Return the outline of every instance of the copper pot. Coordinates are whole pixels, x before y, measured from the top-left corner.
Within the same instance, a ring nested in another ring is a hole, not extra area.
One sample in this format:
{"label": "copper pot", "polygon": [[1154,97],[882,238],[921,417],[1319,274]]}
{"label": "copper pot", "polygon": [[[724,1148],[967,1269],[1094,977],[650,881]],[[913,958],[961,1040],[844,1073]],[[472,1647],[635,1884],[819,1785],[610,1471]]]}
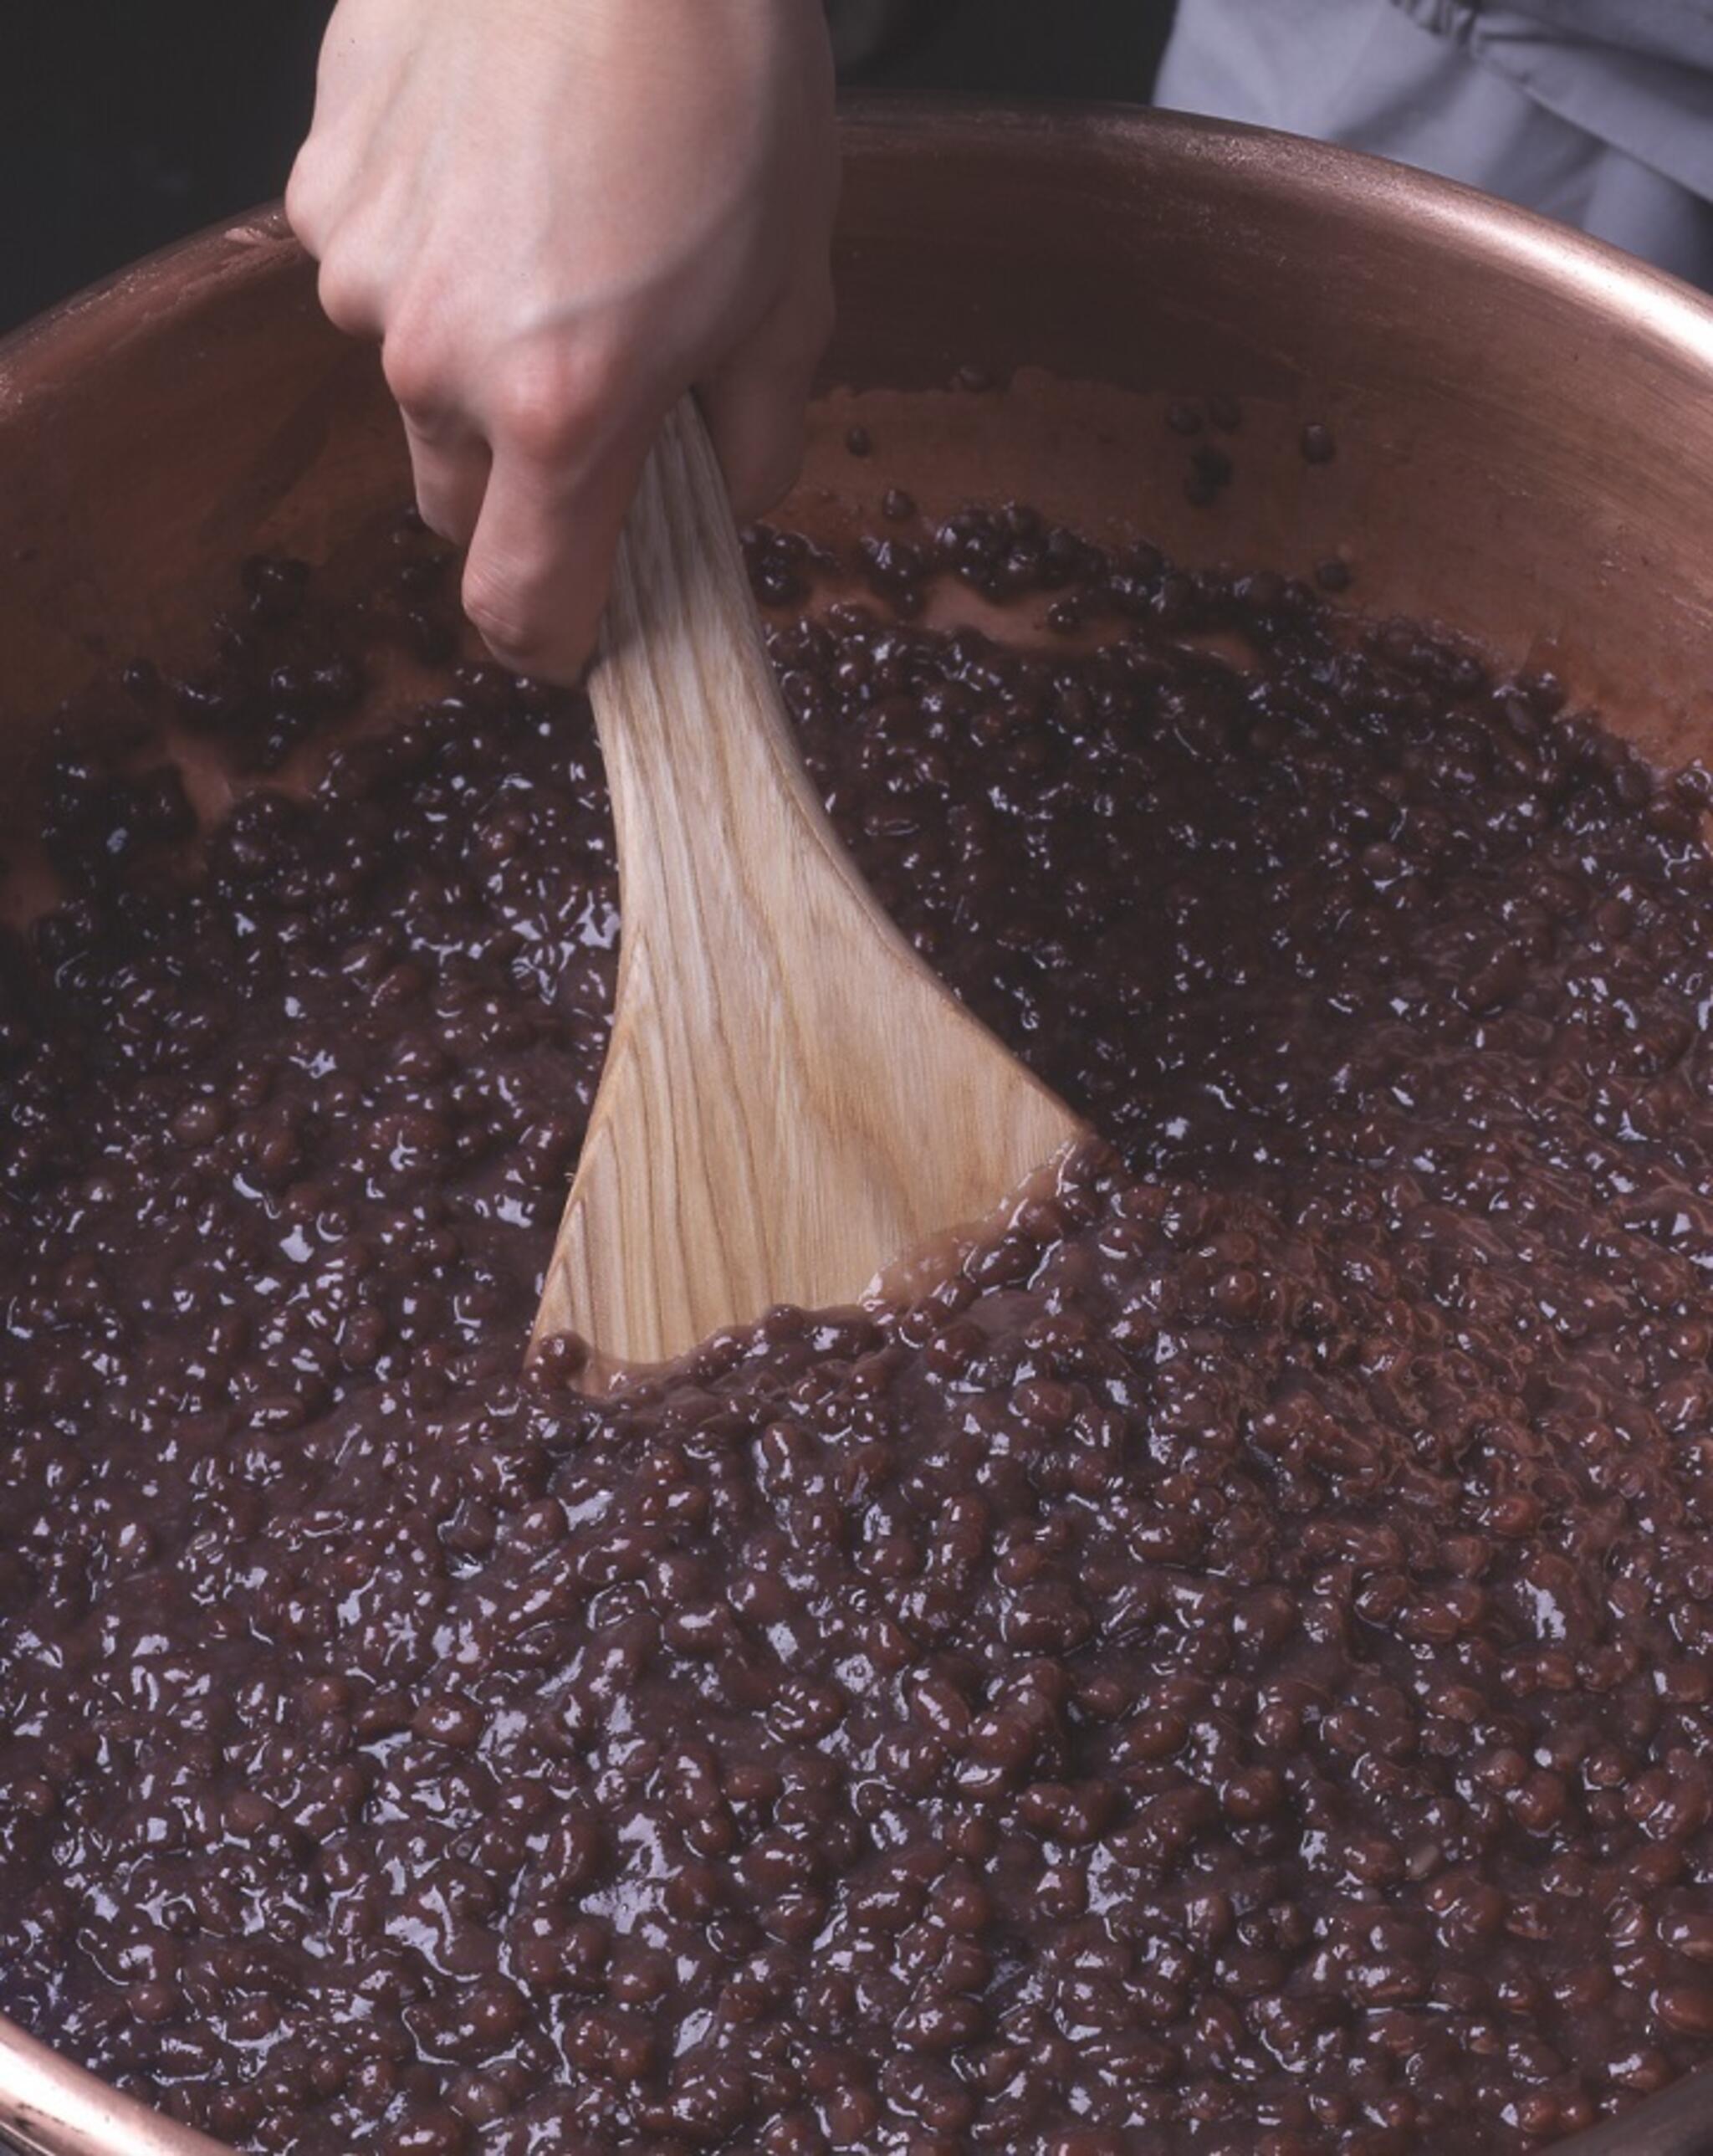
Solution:
{"label": "copper pot", "polygon": [[[1351,603],[1454,624],[1506,662],[1551,665],[1571,690],[1662,758],[1713,752],[1713,590],[1705,543],[1713,466],[1713,307],[1690,290],[1557,226],[1405,169],[1305,141],[1182,118],[1095,108],[1025,110],[880,100],[850,110],[839,262],[842,315],[803,485],[786,517],[831,534],[900,483],[931,511],[1015,493],[1085,528],[1145,534],[1188,563],[1227,561],[1303,572],[1336,558],[1352,572]],[[183,654],[231,588],[238,558],[261,547],[353,564],[407,491],[407,465],[372,354],[344,342],[319,317],[310,270],[273,213],[260,213],[147,261],[0,345],[0,640],[8,716],[0,783],[19,859],[28,855],[28,752],[54,706],[132,653]],[[48,2156],[208,2156],[213,2144],[167,2124],[0,2026],[0,2132]],[[1695,2079],[1577,2141],[1581,2156],[1672,2156],[1713,2147],[1713,2097]],[[1237,401],[1233,482],[1200,506],[1186,496],[1186,442],[1163,422],[1172,399],[1213,393]],[[1330,463],[1301,454],[1305,424],[1331,430]],[[847,436],[859,423],[874,454],[854,455]]]}

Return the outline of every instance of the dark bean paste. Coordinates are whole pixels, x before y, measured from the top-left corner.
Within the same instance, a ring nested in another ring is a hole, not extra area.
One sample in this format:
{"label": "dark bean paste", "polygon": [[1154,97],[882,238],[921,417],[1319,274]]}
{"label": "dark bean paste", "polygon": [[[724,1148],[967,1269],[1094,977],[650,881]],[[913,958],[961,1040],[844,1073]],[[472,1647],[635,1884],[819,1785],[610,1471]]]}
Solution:
{"label": "dark bean paste", "polygon": [[[0,951],[0,2008],[117,2082],[250,2150],[586,2156],[1514,2151],[1623,2110],[1713,2055],[1713,896],[1699,773],[1659,778],[1539,678],[1499,680],[1456,645],[1401,624],[1352,632],[1297,582],[1184,574],[1144,547],[1107,554],[1014,508],[925,526],[903,498],[837,586],[803,542],[763,531],[751,558],[813,773],[885,901],[972,1006],[1109,1136],[919,1302],[854,1316],[780,1312],[616,1401],[578,1398],[563,1349],[522,1373],[522,1343],[602,1055],[618,929],[612,834],[585,704],[451,659],[454,583],[413,534],[362,607],[319,598],[293,564],[255,563],[212,665],[182,681],[135,667],[110,709],[59,736],[45,838],[64,901]],[[439,693],[389,735],[341,726],[397,639],[444,665]],[[171,723],[258,784],[203,836],[151,728]],[[1054,612],[1014,648],[917,619],[958,581]]]}

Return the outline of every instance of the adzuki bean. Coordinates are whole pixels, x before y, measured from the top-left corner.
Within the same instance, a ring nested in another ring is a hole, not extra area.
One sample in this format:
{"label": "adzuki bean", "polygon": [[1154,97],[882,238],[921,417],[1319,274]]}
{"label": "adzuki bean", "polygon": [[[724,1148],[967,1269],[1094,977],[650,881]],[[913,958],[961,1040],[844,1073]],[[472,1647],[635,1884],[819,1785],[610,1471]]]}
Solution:
{"label": "adzuki bean", "polygon": [[[842,578],[803,541],[757,531],[751,560],[809,767],[885,902],[962,995],[1106,1134],[920,1301],[859,1314],[777,1311],[611,1403],[579,1399],[562,1343],[521,1373],[522,1342],[603,1050],[618,927],[613,837],[582,701],[452,661],[454,593],[419,528],[355,613],[290,562],[252,563],[207,668],[180,680],[143,664],[51,746],[44,836],[62,897],[0,957],[0,2007],[100,2072],[244,2148],[310,2156],[758,2156],[1514,2152],[1625,2109],[1713,2055],[1713,911],[1702,774],[1657,775],[1540,678],[1508,679],[1407,623],[1353,630],[1293,578],[1190,574],[1146,547],[1100,548],[1015,505],[932,520],[898,492]],[[933,588],[961,580],[989,598],[1054,593],[1054,630],[1027,649],[914,624]],[[437,693],[384,736],[346,726],[389,640],[443,673]],[[167,751],[173,729],[255,784],[203,834]]]}

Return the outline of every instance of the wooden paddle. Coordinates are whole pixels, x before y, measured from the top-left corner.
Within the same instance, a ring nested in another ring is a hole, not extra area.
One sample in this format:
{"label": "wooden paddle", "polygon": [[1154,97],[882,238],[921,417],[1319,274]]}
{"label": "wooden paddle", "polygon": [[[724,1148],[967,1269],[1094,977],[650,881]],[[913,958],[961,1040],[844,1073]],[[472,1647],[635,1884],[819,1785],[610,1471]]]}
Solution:
{"label": "wooden paddle", "polygon": [[0,2149],[15,2148],[32,2156],[230,2156],[222,2144],[120,2092],[30,2037],[3,2017],[0,2017]]}
{"label": "wooden paddle", "polygon": [[614,1031],[579,1166],[546,1277],[535,1337],[574,1331],[591,1347],[586,1385],[681,1355],[712,1332],[786,1302],[813,1309],[856,1302],[884,1269],[947,1232],[980,1223],[1085,1127],[948,993],[880,910],[833,833],[803,771],[759,629],[719,468],[699,415],[687,401],[671,415],[649,464],[620,547],[603,644],[590,685],[617,823],[623,923]]}

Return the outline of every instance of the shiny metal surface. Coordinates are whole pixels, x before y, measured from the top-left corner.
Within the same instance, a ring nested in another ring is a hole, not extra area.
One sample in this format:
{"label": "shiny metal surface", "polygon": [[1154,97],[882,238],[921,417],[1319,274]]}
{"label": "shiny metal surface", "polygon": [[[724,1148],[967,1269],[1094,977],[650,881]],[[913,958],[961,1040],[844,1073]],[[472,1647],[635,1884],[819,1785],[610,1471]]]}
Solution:
{"label": "shiny metal surface", "polygon": [[[1352,569],[1351,604],[1450,622],[1509,661],[1544,664],[1656,754],[1713,753],[1713,307],[1691,291],[1559,228],[1403,169],[1309,143],[1163,115],[876,101],[853,110],[839,264],[843,313],[803,484],[783,516],[831,534],[900,482],[931,509],[1015,491],[1085,526],[1148,535],[1191,563],[1219,559],[1301,572],[1336,557]],[[245,552],[272,546],[353,569],[407,490],[407,467],[373,357],[329,332],[315,308],[312,277],[274,216],[262,213],[151,260],[0,345],[0,798],[28,864],[29,752],[55,705],[134,652],[191,649]],[[208,2156],[213,2144],[162,2123],[0,2025],[0,2132],[42,2156]],[[1713,2148],[1713,2093],[1698,2076],[1570,2144],[1582,2156],[1682,2156]],[[1202,508],[1184,495],[1185,443],[1162,424],[1170,398],[1213,391],[1240,400],[1233,484]],[[1332,429],[1333,461],[1311,466],[1299,447],[1307,422]],[[844,434],[859,413],[877,454],[853,459]]]}

